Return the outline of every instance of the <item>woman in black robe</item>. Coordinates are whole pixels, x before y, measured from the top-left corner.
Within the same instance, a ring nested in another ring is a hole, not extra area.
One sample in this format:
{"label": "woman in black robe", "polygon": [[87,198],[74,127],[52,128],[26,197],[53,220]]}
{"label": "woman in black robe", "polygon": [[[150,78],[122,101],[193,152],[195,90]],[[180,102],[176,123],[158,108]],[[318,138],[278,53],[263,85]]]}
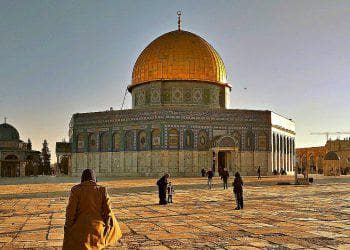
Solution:
{"label": "woman in black robe", "polygon": [[236,172],[235,174],[235,178],[233,184],[233,190],[236,197],[236,199],[237,207],[234,209],[238,210],[243,209],[243,181],[239,173],[240,172]]}
{"label": "woman in black robe", "polygon": [[170,175],[168,174],[166,174],[158,180],[157,183],[159,191],[159,204],[161,205],[165,205],[167,204],[166,197],[167,183],[168,185],[167,179],[168,179]]}

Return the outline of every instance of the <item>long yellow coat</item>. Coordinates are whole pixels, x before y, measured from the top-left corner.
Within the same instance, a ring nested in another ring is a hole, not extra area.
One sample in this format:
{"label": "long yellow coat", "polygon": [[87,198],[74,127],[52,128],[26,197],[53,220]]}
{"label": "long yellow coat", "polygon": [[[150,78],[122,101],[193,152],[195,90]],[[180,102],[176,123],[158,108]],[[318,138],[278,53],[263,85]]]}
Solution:
{"label": "long yellow coat", "polygon": [[98,185],[93,181],[86,181],[73,187],[70,194],[68,205],[66,211],[66,220],[64,228],[64,234],[63,249],[66,250],[93,249],[101,249],[109,245],[117,242],[121,238],[122,234],[119,226],[111,208],[110,198],[105,187]]}

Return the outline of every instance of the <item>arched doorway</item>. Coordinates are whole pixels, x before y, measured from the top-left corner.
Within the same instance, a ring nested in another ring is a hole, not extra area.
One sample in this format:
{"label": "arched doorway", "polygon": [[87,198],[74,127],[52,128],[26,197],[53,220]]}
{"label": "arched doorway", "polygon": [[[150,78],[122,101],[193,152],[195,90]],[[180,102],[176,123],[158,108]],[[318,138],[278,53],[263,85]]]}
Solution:
{"label": "arched doorway", "polygon": [[229,171],[233,171],[233,163],[235,156],[236,151],[238,151],[238,147],[239,143],[236,138],[235,138],[231,136],[221,136],[215,139],[214,139],[212,147],[213,155],[213,162],[216,166],[213,166],[214,173],[216,169],[218,173],[220,176],[224,169],[228,170]]}
{"label": "arched doorway", "polygon": [[3,161],[1,163],[1,176],[4,177],[19,177],[20,175],[20,166],[18,158],[16,155],[7,155]]}

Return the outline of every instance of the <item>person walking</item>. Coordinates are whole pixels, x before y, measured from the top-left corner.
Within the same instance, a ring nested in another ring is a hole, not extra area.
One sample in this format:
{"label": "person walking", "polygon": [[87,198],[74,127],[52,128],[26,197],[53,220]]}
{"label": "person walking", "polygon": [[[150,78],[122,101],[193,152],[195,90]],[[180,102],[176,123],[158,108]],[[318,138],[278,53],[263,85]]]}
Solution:
{"label": "person walking", "polygon": [[240,172],[236,172],[235,174],[235,178],[233,184],[233,191],[235,195],[237,205],[236,210],[243,209],[243,181],[239,173]]}
{"label": "person walking", "polygon": [[206,171],[204,168],[202,168],[201,173],[202,177],[205,177]]}
{"label": "person walking", "polygon": [[168,201],[167,202],[169,203],[173,203],[172,196],[173,198],[174,191],[174,187],[170,181],[167,188],[168,197]]}
{"label": "person walking", "polygon": [[85,169],[82,174],[81,179],[81,183],[75,186],[71,189],[70,196],[66,210],[64,230],[63,250],[69,250],[102,249],[119,241],[122,236],[122,233],[111,207],[111,201],[106,189],[106,188],[96,183],[96,178],[93,170],[89,169]]}
{"label": "person walking", "polygon": [[161,177],[157,182],[157,184],[159,192],[159,204],[161,205],[165,205],[167,204],[166,195],[168,182],[167,181],[170,176],[167,172],[166,174]]}
{"label": "person walking", "polygon": [[208,189],[211,189],[212,187],[212,179],[214,175],[212,170],[211,169],[207,171],[208,183]]}
{"label": "person walking", "polygon": [[222,173],[221,178],[223,181],[223,183],[224,189],[228,189],[228,185],[227,182],[228,184],[229,173],[226,169],[225,167]]}
{"label": "person walking", "polygon": [[260,165],[257,170],[258,178],[259,179],[261,179],[261,170]]}

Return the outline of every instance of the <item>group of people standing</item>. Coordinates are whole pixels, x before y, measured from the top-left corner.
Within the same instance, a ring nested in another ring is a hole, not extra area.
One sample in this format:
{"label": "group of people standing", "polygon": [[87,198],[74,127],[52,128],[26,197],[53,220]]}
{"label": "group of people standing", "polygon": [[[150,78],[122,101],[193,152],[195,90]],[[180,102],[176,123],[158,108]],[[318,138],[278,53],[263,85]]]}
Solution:
{"label": "group of people standing", "polygon": [[[243,209],[243,181],[241,177],[239,172],[235,172],[235,178],[232,184],[233,188],[233,192],[235,196],[237,205],[235,209],[238,210]],[[204,170],[206,169],[202,169],[201,174],[202,172],[202,177],[206,177],[204,176],[207,175],[208,181],[208,190],[212,189],[212,180],[214,176],[214,172],[210,169],[207,171]],[[220,176],[223,181],[223,188],[228,190],[228,186],[229,172],[225,167],[222,172],[221,170]]]}
{"label": "group of people standing", "polygon": [[[174,192],[174,186],[168,180],[170,176],[168,173],[160,178],[157,182],[158,189],[159,193],[159,205],[165,205],[168,203],[173,203],[172,199]],[[238,171],[235,174],[235,178],[232,184],[233,187],[233,191],[235,195],[237,205],[235,209],[238,210],[243,209],[243,181]],[[202,169],[202,177],[208,176],[208,189],[212,189],[212,181],[214,176],[214,172],[211,169],[207,171],[204,169]],[[225,169],[220,174],[223,184],[224,189],[228,189],[229,170]]]}

